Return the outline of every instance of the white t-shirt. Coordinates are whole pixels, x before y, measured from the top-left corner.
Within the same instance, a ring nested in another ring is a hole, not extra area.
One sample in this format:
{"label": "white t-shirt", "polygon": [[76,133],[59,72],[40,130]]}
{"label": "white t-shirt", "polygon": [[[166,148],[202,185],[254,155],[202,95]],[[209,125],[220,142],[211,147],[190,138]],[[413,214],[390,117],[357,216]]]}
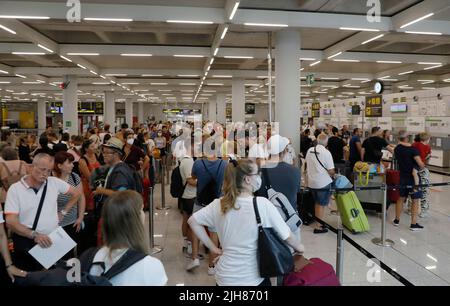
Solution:
{"label": "white t-shirt", "polygon": [[[323,166],[330,170],[335,168],[334,166],[333,159],[331,154],[323,145],[318,145],[315,147],[311,147],[307,152],[305,160],[307,165],[307,169],[308,187],[313,188],[322,188],[333,182],[330,176]],[[314,148],[316,148],[317,152],[317,156],[323,165],[319,163],[314,152]]]}
{"label": "white t-shirt", "polygon": [[[5,204],[5,214],[14,214],[18,215],[20,223],[29,228],[32,228],[42,194],[45,184],[42,184],[37,193],[25,182],[26,175],[19,182],[12,184],[8,191]],[[70,190],[70,185],[59,178],[53,177],[48,177],[47,182],[48,185],[45,198],[39,220],[37,226],[36,231],[43,234],[49,234],[58,227],[58,222],[57,199],[59,194],[65,194]]]}
{"label": "white t-shirt", "polygon": [[[260,276],[257,259],[258,227],[254,210],[252,197],[238,197],[235,206],[240,209],[232,209],[224,215],[221,211],[220,199],[216,199],[212,203],[192,215],[198,223],[205,226],[216,228],[223,252],[216,266],[216,281],[219,286],[258,286],[264,279]],[[278,234],[282,240],[286,240],[290,234],[290,230],[272,203],[265,198],[257,197],[258,209],[261,220],[264,227],[272,227]]]}
{"label": "white t-shirt", "polygon": [[[115,286],[164,286],[167,282],[168,279],[161,261],[151,256],[147,256],[137,262],[121,273],[110,279],[110,282]],[[118,249],[113,251],[110,258],[109,254],[110,252],[108,247],[103,247],[95,254],[93,262],[105,262],[105,270],[108,271],[121,257],[128,249]],[[99,265],[93,265],[90,270],[89,274],[96,276],[100,276],[104,271]]]}
{"label": "white t-shirt", "polygon": [[[181,158],[180,167],[180,171],[182,179],[183,185],[186,184],[187,178],[191,177],[192,175],[192,170],[194,162],[193,158],[192,158],[188,156],[182,159]],[[183,194],[181,198],[188,199],[192,199],[196,197],[196,187],[191,185],[187,184]]]}

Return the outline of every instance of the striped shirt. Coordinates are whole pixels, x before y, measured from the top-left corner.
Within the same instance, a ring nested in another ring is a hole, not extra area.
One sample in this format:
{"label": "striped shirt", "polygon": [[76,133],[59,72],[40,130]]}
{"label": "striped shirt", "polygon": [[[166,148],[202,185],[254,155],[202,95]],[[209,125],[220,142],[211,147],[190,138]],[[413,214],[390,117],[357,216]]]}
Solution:
{"label": "striped shirt", "polygon": [[[63,227],[73,224],[77,220],[78,216],[78,204],[80,203],[76,203],[67,213],[67,214],[60,223],[59,225]],[[57,199],[58,207],[58,212],[59,212],[64,209],[68,201],[70,200],[71,196],[69,195],[63,194],[59,194]],[[81,180],[78,174],[77,174],[73,172],[69,176],[67,182],[67,183],[75,188],[77,187],[81,184]]]}

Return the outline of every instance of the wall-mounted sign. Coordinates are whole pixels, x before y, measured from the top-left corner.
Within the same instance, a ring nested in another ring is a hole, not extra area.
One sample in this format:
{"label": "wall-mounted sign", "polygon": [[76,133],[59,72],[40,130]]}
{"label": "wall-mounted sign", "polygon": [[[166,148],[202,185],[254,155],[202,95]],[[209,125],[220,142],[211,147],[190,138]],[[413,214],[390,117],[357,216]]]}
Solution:
{"label": "wall-mounted sign", "polygon": [[312,105],[312,112],[311,116],[314,118],[316,117],[320,117],[320,102],[313,102]]}
{"label": "wall-mounted sign", "polygon": [[365,114],[366,117],[382,117],[382,97],[383,96],[380,95],[376,96],[366,97],[366,101]]}

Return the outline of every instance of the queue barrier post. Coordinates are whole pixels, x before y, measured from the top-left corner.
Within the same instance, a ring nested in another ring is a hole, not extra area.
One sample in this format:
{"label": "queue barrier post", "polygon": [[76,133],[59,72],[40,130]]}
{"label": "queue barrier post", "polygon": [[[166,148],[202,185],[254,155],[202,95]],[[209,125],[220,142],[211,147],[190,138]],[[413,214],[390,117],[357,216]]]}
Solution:
{"label": "queue barrier post", "polygon": [[379,246],[386,247],[391,247],[395,244],[394,241],[390,240],[391,239],[386,239],[386,228],[387,208],[387,188],[386,184],[384,184],[380,187],[383,191],[384,195],[383,199],[382,212],[381,237],[372,239],[373,243]]}
{"label": "queue barrier post", "polygon": [[342,225],[339,217],[339,221],[337,231],[337,239],[336,260],[336,274],[341,284],[343,283],[343,276],[344,258],[343,237],[343,230]]}
{"label": "queue barrier post", "polygon": [[166,207],[165,202],[165,183],[164,185],[165,177],[165,166],[160,163],[161,184],[161,207],[158,207],[155,209],[160,210],[169,210],[170,208],[171,207]]}
{"label": "queue barrier post", "polygon": [[149,189],[148,197],[149,217],[149,230],[150,254],[153,255],[159,253],[164,249],[154,244],[154,210],[153,191],[153,187],[150,186]]}

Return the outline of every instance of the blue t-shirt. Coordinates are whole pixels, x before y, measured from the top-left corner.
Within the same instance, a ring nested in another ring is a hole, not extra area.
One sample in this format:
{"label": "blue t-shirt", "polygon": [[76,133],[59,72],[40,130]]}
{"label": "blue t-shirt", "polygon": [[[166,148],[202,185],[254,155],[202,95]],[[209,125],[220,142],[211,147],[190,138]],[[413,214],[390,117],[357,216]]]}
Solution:
{"label": "blue t-shirt", "polygon": [[360,154],[358,152],[356,145],[357,142],[360,142],[361,144],[361,140],[359,136],[355,136],[354,134],[351,139],[349,145],[350,152],[349,157],[350,162],[355,163],[361,160]]}
{"label": "blue t-shirt", "polygon": [[418,167],[418,166],[414,158],[416,156],[420,156],[419,152],[416,148],[412,147],[406,146],[400,144],[396,146],[394,151],[395,157],[398,163],[400,174],[400,178],[401,182],[408,184],[414,184],[414,178],[412,174],[413,169]]}
{"label": "blue t-shirt", "polygon": [[211,180],[212,179],[211,174],[216,181],[218,189],[216,193],[222,195],[221,191],[224,179],[224,175],[225,169],[227,165],[227,162],[220,159],[214,161],[210,161],[206,159],[197,159],[194,163],[192,170],[192,176],[195,176],[197,179],[197,198],[200,193]]}

